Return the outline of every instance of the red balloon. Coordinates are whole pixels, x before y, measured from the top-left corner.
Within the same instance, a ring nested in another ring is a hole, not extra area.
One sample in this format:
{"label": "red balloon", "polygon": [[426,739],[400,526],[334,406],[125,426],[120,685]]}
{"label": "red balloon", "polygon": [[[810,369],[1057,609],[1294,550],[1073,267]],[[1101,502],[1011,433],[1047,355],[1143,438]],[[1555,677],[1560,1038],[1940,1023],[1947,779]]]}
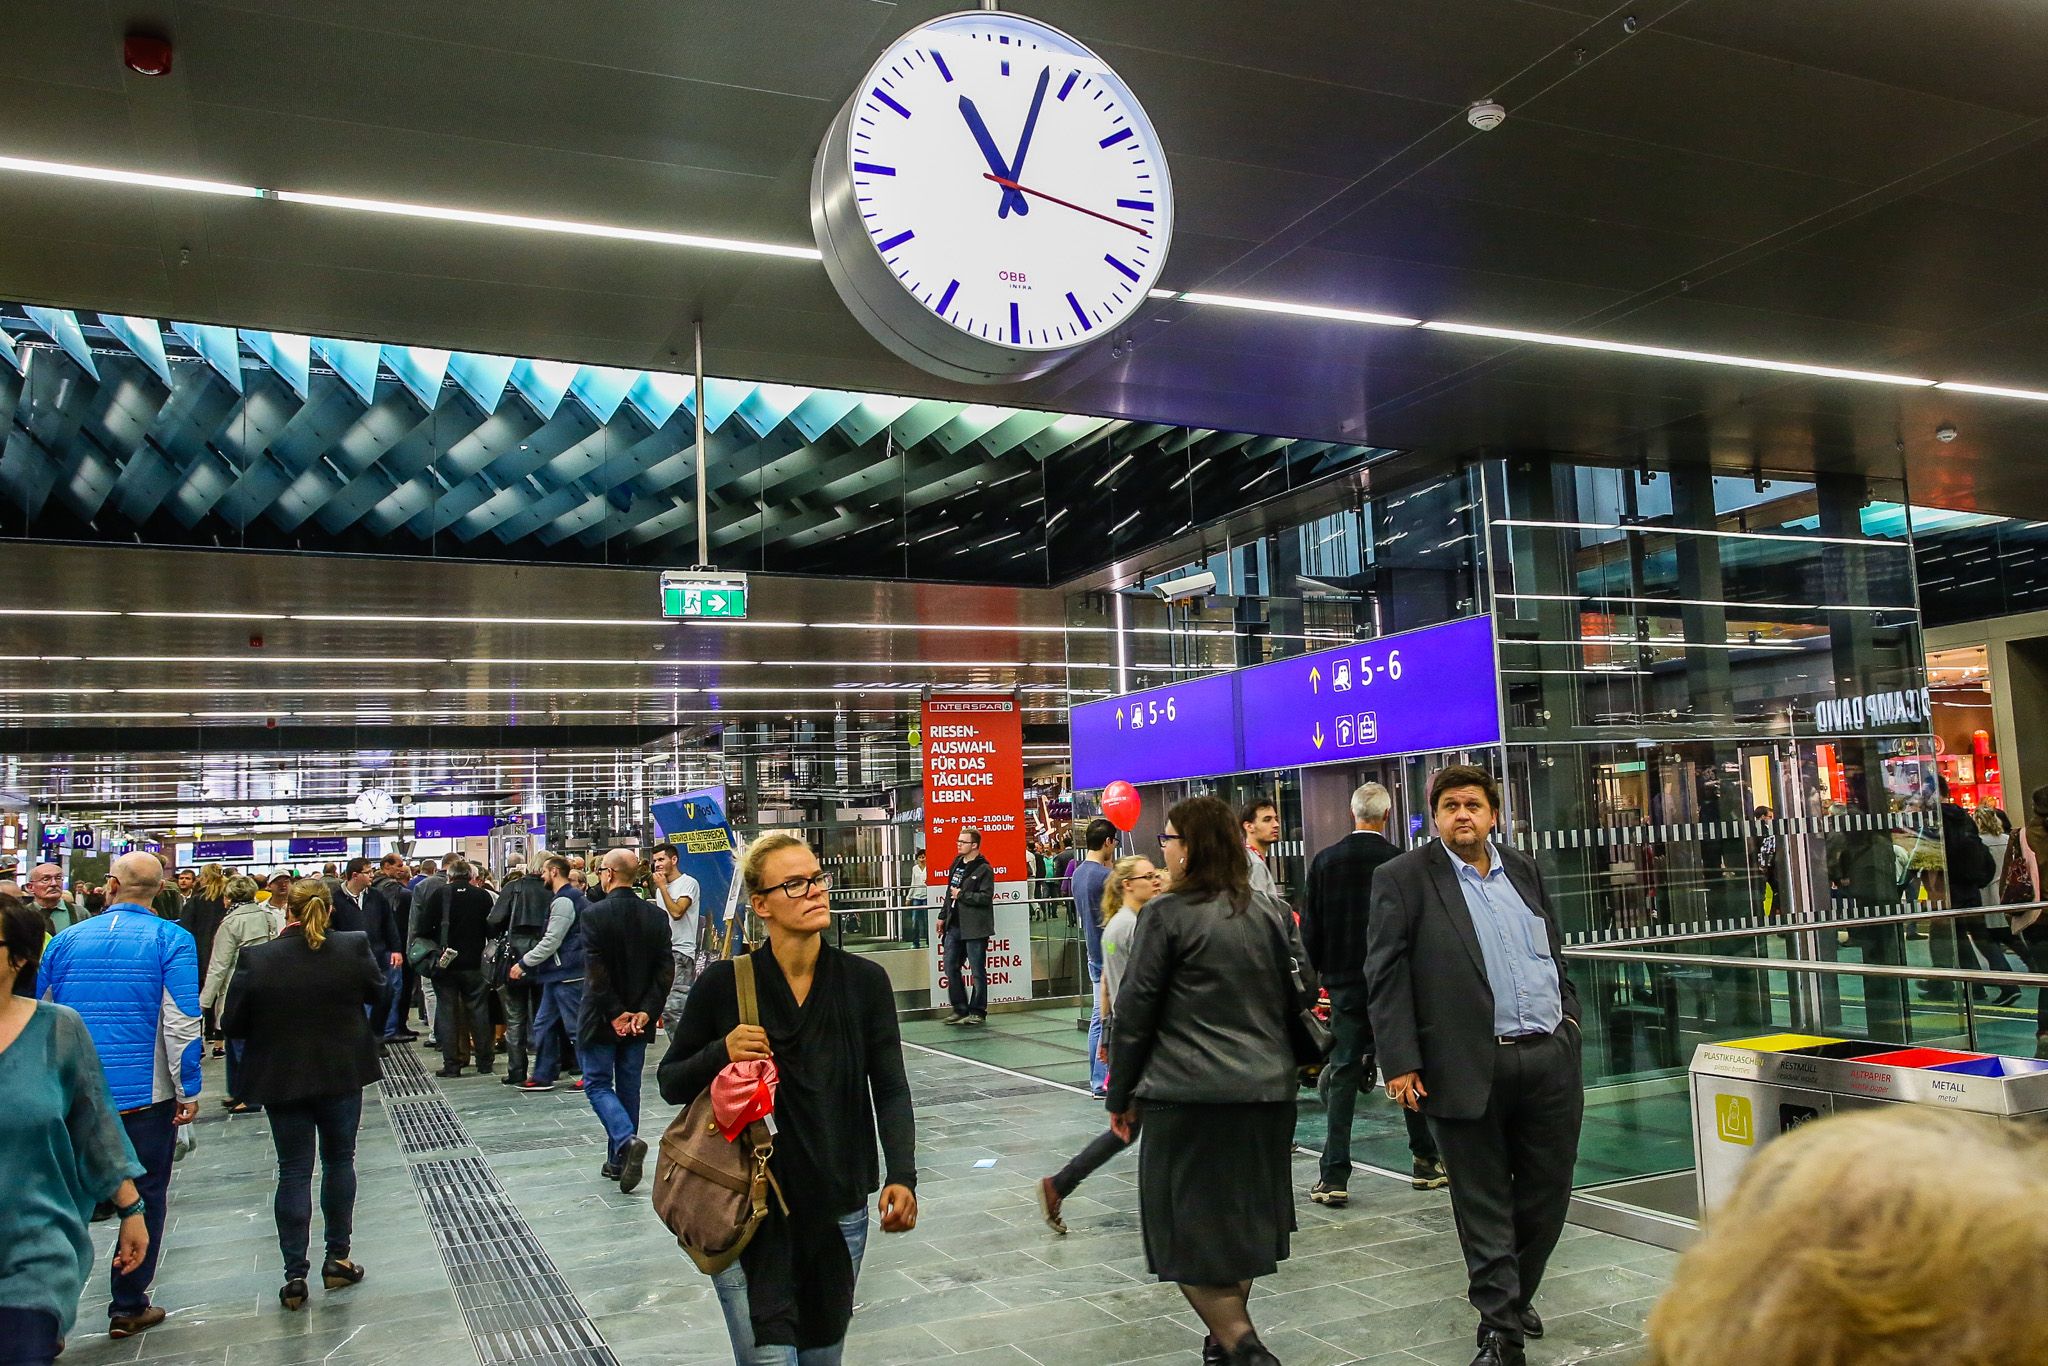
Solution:
{"label": "red balloon", "polygon": [[1105,787],[1100,804],[1103,815],[1120,831],[1128,832],[1135,826],[1141,811],[1141,799],[1137,790],[1129,783],[1120,780],[1111,783]]}

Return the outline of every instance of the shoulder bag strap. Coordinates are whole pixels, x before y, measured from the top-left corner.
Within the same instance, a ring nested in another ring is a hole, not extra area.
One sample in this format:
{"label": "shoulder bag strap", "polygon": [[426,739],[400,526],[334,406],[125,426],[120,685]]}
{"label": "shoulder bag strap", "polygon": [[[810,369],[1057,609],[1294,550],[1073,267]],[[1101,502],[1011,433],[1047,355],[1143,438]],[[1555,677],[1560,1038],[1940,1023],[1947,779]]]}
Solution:
{"label": "shoulder bag strap", "polygon": [[739,956],[734,962],[740,1024],[757,1027],[759,1023],[754,966],[751,954]]}

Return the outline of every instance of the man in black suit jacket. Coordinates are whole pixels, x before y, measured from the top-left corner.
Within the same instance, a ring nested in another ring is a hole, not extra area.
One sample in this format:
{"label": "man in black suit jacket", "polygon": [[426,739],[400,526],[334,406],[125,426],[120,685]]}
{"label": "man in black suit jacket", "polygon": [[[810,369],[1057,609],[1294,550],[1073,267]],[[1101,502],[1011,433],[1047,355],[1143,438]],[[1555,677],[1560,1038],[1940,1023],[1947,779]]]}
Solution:
{"label": "man in black suit jacket", "polygon": [[604,854],[599,877],[606,896],[590,903],[580,916],[585,957],[585,985],[575,1040],[584,1078],[585,1095],[607,1132],[607,1158],[599,1173],[630,1194],[641,1178],[648,1144],[638,1136],[643,1055],[670,988],[674,970],[666,912],[641,899],[634,890],[641,871],[638,856],[632,849],[618,848]]}
{"label": "man in black suit jacket", "polygon": [[1530,1304],[1566,1220],[1584,1102],[1578,1001],[1559,954],[1561,939],[1535,862],[1489,840],[1499,811],[1499,784],[1482,769],[1455,765],[1436,774],[1429,791],[1438,838],[1381,866],[1374,876],[1366,973],[1370,1014],[1391,1098],[1425,1115],[1446,1163],[1472,1303],[1481,1315],[1476,1366],[1522,1366],[1524,1338],[1542,1336],[1542,1323]]}
{"label": "man in black suit jacket", "polygon": [[[1374,1048],[1365,981],[1368,924],[1374,871],[1401,853],[1384,835],[1392,804],[1389,791],[1374,781],[1358,787],[1350,799],[1355,831],[1315,855],[1304,886],[1299,925],[1303,944],[1330,997],[1334,1045],[1320,1082],[1326,1105],[1326,1136],[1318,1182],[1310,1189],[1313,1202],[1335,1207],[1348,1205],[1352,1121],[1360,1084],[1371,1087]],[[1417,1189],[1435,1189],[1447,1184],[1438,1150],[1420,1113],[1404,1109],[1412,1160],[1412,1185]]]}

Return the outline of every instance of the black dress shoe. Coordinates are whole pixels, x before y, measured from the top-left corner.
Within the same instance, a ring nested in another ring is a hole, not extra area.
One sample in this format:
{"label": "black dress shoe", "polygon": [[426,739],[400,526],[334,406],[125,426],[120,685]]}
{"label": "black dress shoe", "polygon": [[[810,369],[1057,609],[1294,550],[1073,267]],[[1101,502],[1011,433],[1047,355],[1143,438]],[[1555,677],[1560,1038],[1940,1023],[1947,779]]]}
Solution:
{"label": "black dress shoe", "polygon": [[1526,1366],[1526,1358],[1522,1344],[1508,1340],[1497,1331],[1482,1329],[1479,1335],[1479,1349],[1469,1366]]}
{"label": "black dress shoe", "polygon": [[1518,1311],[1518,1317],[1525,1339],[1530,1340],[1541,1339],[1544,1335],[1544,1326],[1539,1314],[1531,1307],[1525,1306]]}

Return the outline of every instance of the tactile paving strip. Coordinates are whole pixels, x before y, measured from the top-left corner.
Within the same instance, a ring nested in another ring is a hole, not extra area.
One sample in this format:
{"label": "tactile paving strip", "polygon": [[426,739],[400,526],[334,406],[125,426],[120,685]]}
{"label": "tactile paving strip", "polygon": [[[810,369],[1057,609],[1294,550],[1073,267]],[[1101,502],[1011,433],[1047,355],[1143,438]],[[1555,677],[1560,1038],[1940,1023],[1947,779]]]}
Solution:
{"label": "tactile paving strip", "polygon": [[[409,1167],[426,1218],[482,1366],[617,1366],[616,1358],[471,1140],[438,1088],[413,1057],[387,1068],[385,1110],[405,1152],[470,1152],[415,1161]],[[393,1103],[391,1085],[409,1086],[409,1071],[424,1082],[424,1092]]]}

